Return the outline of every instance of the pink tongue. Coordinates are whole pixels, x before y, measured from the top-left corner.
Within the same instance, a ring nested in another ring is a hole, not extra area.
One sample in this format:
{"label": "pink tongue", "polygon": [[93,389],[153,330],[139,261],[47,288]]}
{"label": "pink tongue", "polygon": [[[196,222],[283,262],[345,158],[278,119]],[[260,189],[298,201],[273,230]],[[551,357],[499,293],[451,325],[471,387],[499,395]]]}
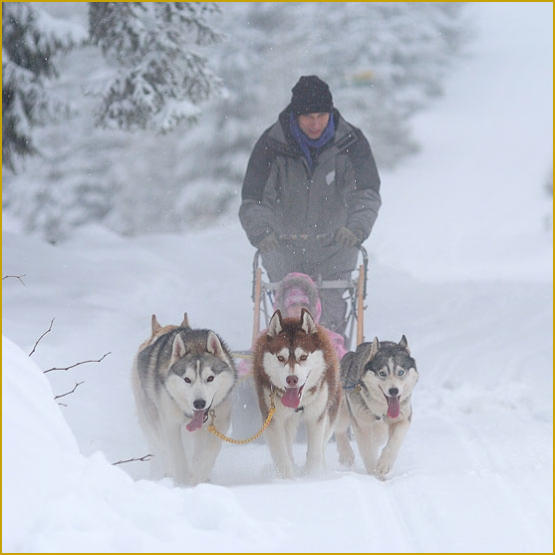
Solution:
{"label": "pink tongue", "polygon": [[285,389],[285,392],[281,399],[282,403],[286,406],[292,408],[298,408],[300,401],[300,388],[296,387],[290,387]]}
{"label": "pink tongue", "polygon": [[192,432],[197,430],[201,428],[203,424],[205,411],[203,410],[193,410],[193,417],[191,421],[186,426],[187,430]]}
{"label": "pink tongue", "polygon": [[388,409],[387,415],[392,418],[396,418],[399,416],[400,408],[399,397],[387,397]]}

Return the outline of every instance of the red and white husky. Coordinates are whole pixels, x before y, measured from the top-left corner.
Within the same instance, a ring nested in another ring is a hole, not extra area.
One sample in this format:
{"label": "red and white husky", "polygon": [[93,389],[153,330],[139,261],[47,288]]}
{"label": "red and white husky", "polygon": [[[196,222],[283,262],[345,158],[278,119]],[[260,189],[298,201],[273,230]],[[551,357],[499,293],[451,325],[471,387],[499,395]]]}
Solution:
{"label": "red and white husky", "polygon": [[301,418],[305,421],[307,429],[307,452],[306,471],[310,473],[323,469],[325,446],[330,437],[337,414],[341,395],[338,359],[325,331],[315,323],[309,311],[303,308],[300,318],[283,319],[279,310],[274,313],[269,323],[268,330],[256,341],[253,367],[255,384],[263,420],[267,416],[273,399],[276,409],[274,416],[265,433],[274,463],[280,475],[288,479],[294,475],[294,465],[292,447]]}

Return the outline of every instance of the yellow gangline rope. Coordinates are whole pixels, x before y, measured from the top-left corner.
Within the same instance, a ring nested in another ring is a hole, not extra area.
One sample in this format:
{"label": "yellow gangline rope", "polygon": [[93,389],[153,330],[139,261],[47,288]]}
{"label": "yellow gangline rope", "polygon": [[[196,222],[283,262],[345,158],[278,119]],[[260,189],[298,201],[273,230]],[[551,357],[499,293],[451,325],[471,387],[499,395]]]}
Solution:
{"label": "yellow gangline rope", "polygon": [[274,391],[272,391],[270,396],[271,400],[271,405],[266,419],[261,429],[255,434],[249,438],[243,440],[239,440],[231,438],[218,431],[214,425],[215,413],[213,409],[210,411],[211,421],[207,430],[222,440],[232,444],[241,445],[249,443],[255,440],[262,435],[270,423],[276,410],[274,403]]}

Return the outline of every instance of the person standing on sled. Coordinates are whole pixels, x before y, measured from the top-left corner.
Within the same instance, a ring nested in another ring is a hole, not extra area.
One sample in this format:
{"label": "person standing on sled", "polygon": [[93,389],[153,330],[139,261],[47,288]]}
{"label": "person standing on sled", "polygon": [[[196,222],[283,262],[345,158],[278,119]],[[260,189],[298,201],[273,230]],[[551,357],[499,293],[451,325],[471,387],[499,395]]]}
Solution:
{"label": "person standing on sled", "polygon": [[[346,121],[334,107],[329,86],[315,75],[301,77],[292,90],[291,102],[280,114],[277,121],[262,134],[251,153],[243,183],[239,218],[249,240],[262,254],[262,261],[271,281],[279,281],[290,272],[299,272],[325,280],[346,279],[355,268],[358,254],[357,248],[369,235],[377,217],[381,202],[379,190],[380,180],[370,145],[361,131]],[[320,293],[322,301],[321,325],[339,333],[344,333],[347,306],[342,290],[324,289]]]}

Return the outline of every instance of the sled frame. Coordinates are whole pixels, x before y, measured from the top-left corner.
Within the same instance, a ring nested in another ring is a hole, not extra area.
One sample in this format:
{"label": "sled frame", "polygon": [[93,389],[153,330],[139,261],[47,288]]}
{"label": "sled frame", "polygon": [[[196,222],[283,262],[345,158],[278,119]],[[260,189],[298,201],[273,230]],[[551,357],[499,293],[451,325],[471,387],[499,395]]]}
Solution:
{"label": "sled frame", "polygon": [[[360,262],[356,270],[352,272],[350,278],[339,280],[322,280],[320,276],[314,280],[319,291],[323,289],[340,289],[345,291],[343,299],[347,301],[347,311],[344,322],[345,326],[346,346],[349,350],[352,343],[354,330],[356,323],[356,346],[364,342],[364,312],[367,307],[365,303],[367,292],[368,254],[364,246],[358,246]],[[260,332],[260,325],[263,318],[266,328],[273,313],[275,293],[281,282],[272,282],[264,279],[264,273],[260,263],[261,252],[257,250],[254,255],[253,266],[252,292],[251,296],[253,303],[253,323],[252,344],[254,344]]]}

